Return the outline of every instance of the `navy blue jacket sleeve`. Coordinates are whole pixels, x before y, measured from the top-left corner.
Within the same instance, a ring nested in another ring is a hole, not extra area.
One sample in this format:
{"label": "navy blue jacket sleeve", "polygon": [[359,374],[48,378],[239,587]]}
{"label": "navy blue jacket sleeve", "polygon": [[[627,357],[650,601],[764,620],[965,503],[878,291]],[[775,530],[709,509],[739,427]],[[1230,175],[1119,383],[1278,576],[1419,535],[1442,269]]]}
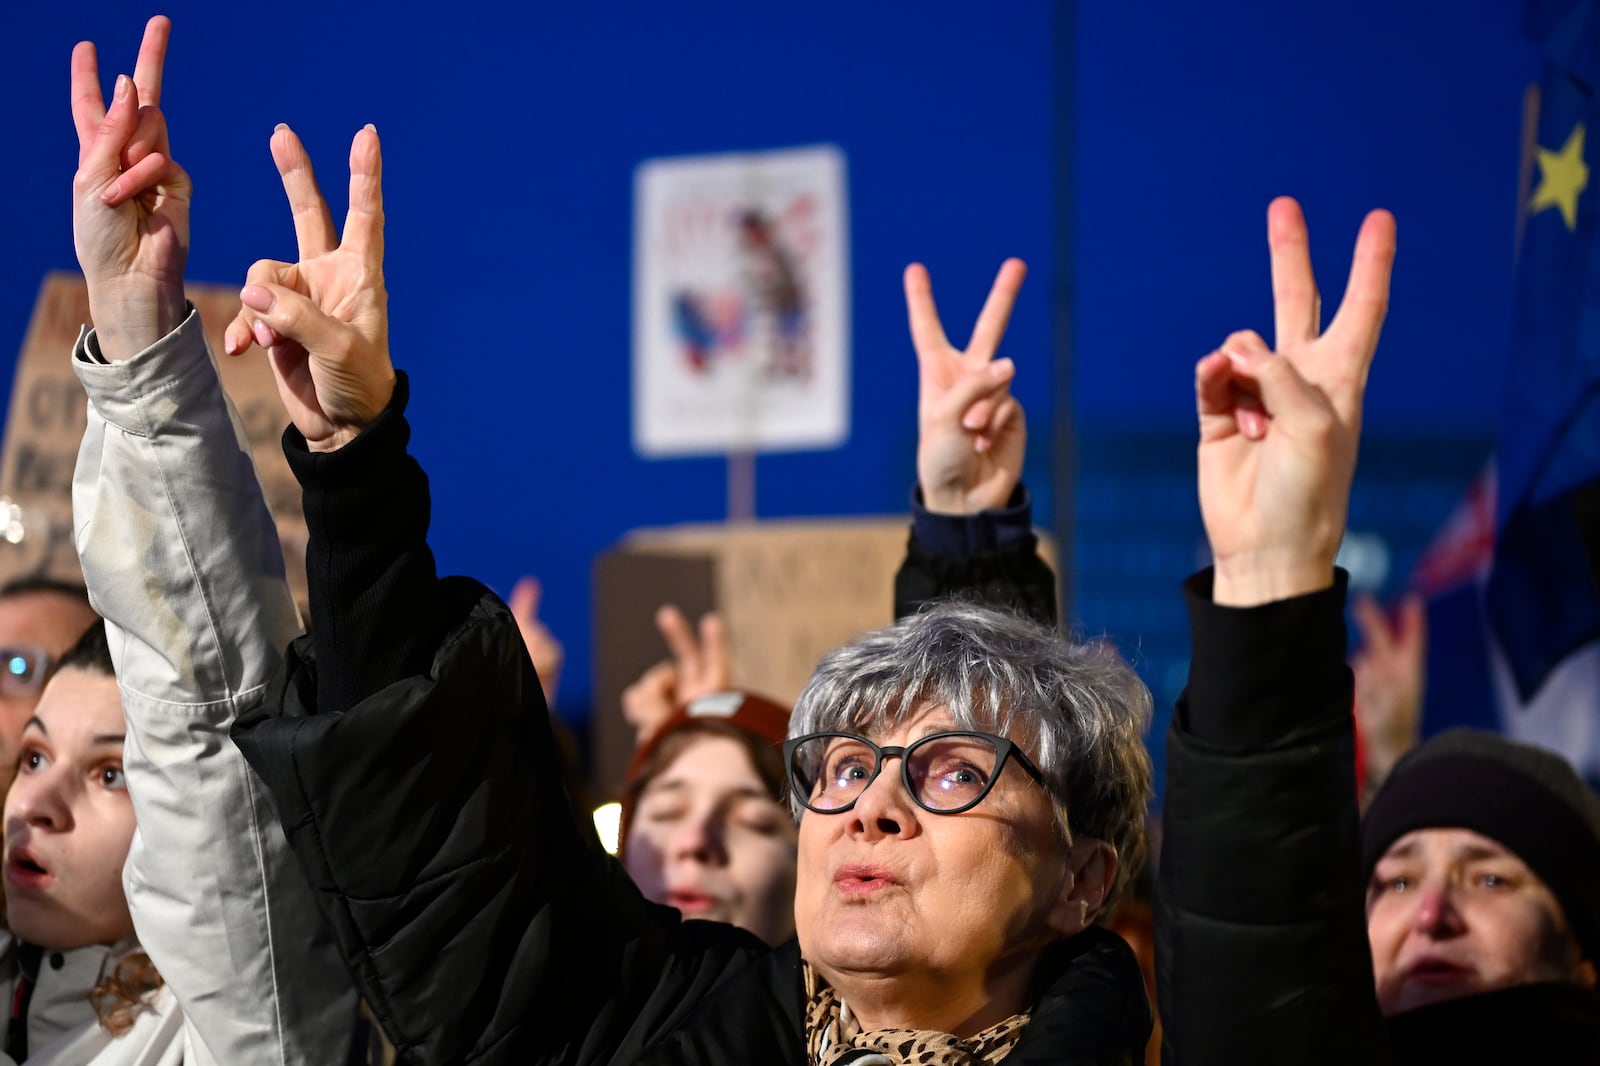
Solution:
{"label": "navy blue jacket sleeve", "polygon": [[1015,611],[1046,625],[1054,626],[1058,621],[1056,577],[1038,553],[1038,541],[1031,524],[1031,501],[1020,485],[1006,508],[969,515],[938,515],[923,508],[919,489],[914,495],[912,529],[905,558],[895,577],[895,618],[912,615],[931,602],[948,598],[961,598]]}

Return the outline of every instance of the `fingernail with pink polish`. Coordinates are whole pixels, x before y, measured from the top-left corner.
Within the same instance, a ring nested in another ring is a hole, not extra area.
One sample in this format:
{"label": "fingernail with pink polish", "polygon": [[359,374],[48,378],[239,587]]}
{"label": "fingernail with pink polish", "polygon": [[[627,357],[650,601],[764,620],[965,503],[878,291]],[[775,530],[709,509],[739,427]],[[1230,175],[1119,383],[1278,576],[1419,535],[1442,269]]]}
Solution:
{"label": "fingernail with pink polish", "polygon": [[126,75],[118,75],[114,89],[114,100],[119,101],[123,100],[127,97],[132,84],[130,78]]}
{"label": "fingernail with pink polish", "polygon": [[119,190],[119,182],[114,181],[101,190],[100,197],[103,203],[110,203],[117,197]]}
{"label": "fingernail with pink polish", "polygon": [[274,299],[272,293],[266,288],[256,285],[248,285],[241,290],[240,299],[247,306],[255,310],[263,312],[270,311],[273,305]]}
{"label": "fingernail with pink polish", "polygon": [[263,347],[267,347],[271,345],[273,341],[273,337],[271,332],[267,326],[258,320],[252,322],[252,333],[257,343]]}

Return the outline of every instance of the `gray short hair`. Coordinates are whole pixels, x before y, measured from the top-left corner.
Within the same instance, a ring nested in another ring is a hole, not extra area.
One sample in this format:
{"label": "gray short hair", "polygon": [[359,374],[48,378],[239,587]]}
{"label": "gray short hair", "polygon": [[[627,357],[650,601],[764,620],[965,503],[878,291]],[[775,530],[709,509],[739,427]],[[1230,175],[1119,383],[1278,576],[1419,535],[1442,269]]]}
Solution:
{"label": "gray short hair", "polygon": [[[1064,840],[1083,835],[1111,844],[1118,858],[1118,874],[1105,903],[1109,909],[1141,865],[1145,854],[1145,813],[1151,794],[1151,767],[1143,739],[1153,711],[1150,691],[1110,645],[1102,642],[1081,642],[1013,614],[959,601],[941,603],[883,629],[869,632],[824,657],[799,697],[789,725],[789,736],[838,731],[881,736],[932,703],[947,709],[958,728],[1002,735],[1023,746],[1047,779]],[[797,818],[804,808],[790,796]]]}

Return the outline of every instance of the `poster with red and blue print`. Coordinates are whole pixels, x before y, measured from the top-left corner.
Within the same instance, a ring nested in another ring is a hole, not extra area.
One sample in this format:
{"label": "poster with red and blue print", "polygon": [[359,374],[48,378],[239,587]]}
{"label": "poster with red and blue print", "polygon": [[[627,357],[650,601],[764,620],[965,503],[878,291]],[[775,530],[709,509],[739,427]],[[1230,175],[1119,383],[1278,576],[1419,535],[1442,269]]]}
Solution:
{"label": "poster with red and blue print", "polygon": [[648,160],[637,169],[635,185],[633,440],[640,455],[658,457],[834,448],[849,434],[849,361],[848,217],[843,154],[831,145],[780,150]]}

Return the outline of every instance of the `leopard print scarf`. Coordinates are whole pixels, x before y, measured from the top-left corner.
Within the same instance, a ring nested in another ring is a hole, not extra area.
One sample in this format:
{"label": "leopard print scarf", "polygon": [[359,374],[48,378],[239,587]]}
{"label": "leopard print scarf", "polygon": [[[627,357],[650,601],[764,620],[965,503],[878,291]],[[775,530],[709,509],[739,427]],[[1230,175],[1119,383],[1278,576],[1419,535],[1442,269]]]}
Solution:
{"label": "leopard print scarf", "polygon": [[991,1066],[1002,1061],[1015,1046],[1031,1016],[1019,1013],[963,1041],[949,1033],[934,1030],[884,1029],[864,1032],[848,1007],[807,962],[802,965],[807,996],[806,1025],[809,1061],[813,1066]]}

